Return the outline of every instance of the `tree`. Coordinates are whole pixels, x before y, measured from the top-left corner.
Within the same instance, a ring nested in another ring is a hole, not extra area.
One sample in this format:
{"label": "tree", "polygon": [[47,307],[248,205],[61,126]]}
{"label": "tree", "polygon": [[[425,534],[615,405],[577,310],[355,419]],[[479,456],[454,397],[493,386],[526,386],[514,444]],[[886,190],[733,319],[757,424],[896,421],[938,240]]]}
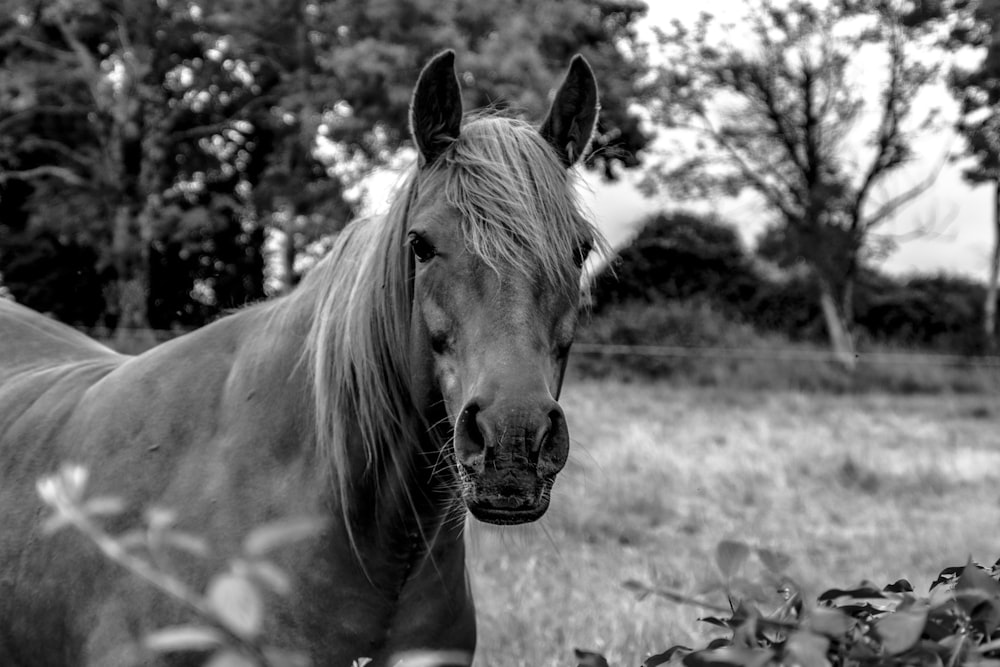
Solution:
{"label": "tree", "polygon": [[149,281],[150,251],[171,202],[189,199],[190,192],[202,189],[213,172],[226,171],[224,154],[212,143],[253,100],[239,71],[228,70],[220,38],[207,32],[196,11],[185,2],[134,3],[110,0],[84,0],[76,2],[5,0],[0,25],[0,60],[10,76],[3,81],[0,112],[0,184],[5,192],[19,183],[32,186],[24,202],[29,228],[72,239],[96,249],[99,273],[112,275],[106,294],[105,323],[124,329],[148,327]]}
{"label": "tree", "polygon": [[[296,260],[310,243],[337,230],[354,212],[346,194],[362,173],[390,159],[408,140],[406,114],[411,87],[422,63],[446,46],[460,50],[470,105],[492,103],[539,114],[548,102],[531,91],[550,86],[577,50],[589,57],[602,85],[603,113],[591,165],[612,178],[620,166],[633,167],[647,140],[633,106],[643,92],[630,82],[641,78],[645,61],[633,25],[645,9],[638,0],[575,0],[561,3],[509,0],[495,2],[419,0],[391,2],[332,0],[165,0],[135,3],[124,0],[0,0],[0,189],[24,235],[39,233],[94,249],[105,296],[104,323],[126,327],[196,325],[219,311],[223,298],[213,290],[223,283],[247,290],[232,299],[258,298],[258,280],[228,282],[226,277],[242,271],[258,272],[263,234],[284,239],[280,273],[285,291],[297,281]],[[0,272],[13,259],[0,234]],[[226,250],[220,234],[235,233],[240,247]]]}
{"label": "tree", "polygon": [[[831,346],[842,363],[853,366],[852,309],[854,279],[877,228],[931,185],[938,172],[879,202],[872,193],[910,159],[915,96],[936,74],[936,66],[917,57],[919,31],[902,24],[889,2],[835,0],[823,5],[797,0],[781,4],[770,0],[748,0],[749,16],[741,27],[744,37],[727,40],[718,21],[706,13],[691,30],[678,23],[658,35],[665,63],[658,74],[654,119],[669,128],[684,130],[697,143],[679,162],[661,164],[655,172],[658,181],[685,195],[734,195],[746,190],[755,191],[776,217],[766,245],[778,252],[775,258],[786,264],[804,262],[817,282],[820,305]],[[876,104],[867,104],[869,93],[851,73],[862,57],[867,73],[879,69],[884,76]],[[859,142],[866,150],[857,160],[850,158]],[[868,120],[875,120],[874,130],[859,138]]]}
{"label": "tree", "polygon": [[988,349],[995,350],[997,345],[996,329],[998,289],[1000,274],[1000,0],[983,0],[979,2],[959,2],[952,8],[962,20],[956,21],[953,13],[949,18],[954,22],[948,38],[952,47],[978,47],[986,53],[978,66],[970,69],[954,68],[949,78],[951,87],[960,104],[960,116],[955,128],[966,139],[966,155],[972,163],[963,170],[963,176],[970,184],[992,184],[994,192],[992,217],[994,236],[987,287],[982,312],[982,332]]}
{"label": "tree", "polygon": [[[401,0],[391,3],[336,0],[329,5],[339,23],[325,66],[333,73],[355,124],[380,125],[390,146],[407,140],[406,113],[413,81],[421,64],[442,48],[456,48],[466,105],[470,108],[493,107],[540,118],[549,104],[544,94],[559,77],[573,55],[580,52],[588,59],[597,77],[601,96],[601,115],[589,166],[601,169],[606,178],[615,178],[615,166],[637,167],[637,155],[651,138],[640,128],[640,117],[633,105],[644,100],[648,92],[642,80],[647,68],[645,49],[636,32],[636,24],[646,11],[640,0],[570,0],[546,3],[535,0],[497,0],[487,3],[476,0]],[[350,131],[353,124],[341,120],[344,130]]]}

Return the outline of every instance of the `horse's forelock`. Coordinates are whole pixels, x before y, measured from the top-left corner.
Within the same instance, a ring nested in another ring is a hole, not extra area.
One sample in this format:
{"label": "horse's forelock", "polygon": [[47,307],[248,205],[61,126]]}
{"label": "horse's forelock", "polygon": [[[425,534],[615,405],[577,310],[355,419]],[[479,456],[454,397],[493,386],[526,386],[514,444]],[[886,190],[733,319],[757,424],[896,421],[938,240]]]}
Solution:
{"label": "horse's forelock", "polygon": [[463,127],[461,135],[441,158],[445,196],[449,204],[459,210],[466,247],[500,275],[511,270],[550,285],[561,285],[576,275],[574,259],[582,244],[603,251],[606,245],[602,236],[584,213],[573,181],[574,173],[563,166],[555,152],[534,127],[523,121],[495,116],[474,118]]}

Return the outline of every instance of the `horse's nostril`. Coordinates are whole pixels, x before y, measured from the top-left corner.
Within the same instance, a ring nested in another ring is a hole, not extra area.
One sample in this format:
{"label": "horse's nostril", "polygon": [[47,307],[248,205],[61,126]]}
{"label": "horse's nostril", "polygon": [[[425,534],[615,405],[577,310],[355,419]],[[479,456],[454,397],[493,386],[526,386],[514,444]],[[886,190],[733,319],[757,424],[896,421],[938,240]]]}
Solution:
{"label": "horse's nostril", "polygon": [[565,429],[564,416],[562,411],[559,407],[555,407],[548,413],[548,429],[546,435],[546,441],[544,445],[549,444],[549,440],[555,435],[556,437]]}
{"label": "horse's nostril", "polygon": [[476,403],[472,402],[465,407],[460,417],[458,427],[459,440],[461,444],[462,454],[469,456],[474,456],[482,453],[486,448],[485,437],[478,423],[480,409]]}

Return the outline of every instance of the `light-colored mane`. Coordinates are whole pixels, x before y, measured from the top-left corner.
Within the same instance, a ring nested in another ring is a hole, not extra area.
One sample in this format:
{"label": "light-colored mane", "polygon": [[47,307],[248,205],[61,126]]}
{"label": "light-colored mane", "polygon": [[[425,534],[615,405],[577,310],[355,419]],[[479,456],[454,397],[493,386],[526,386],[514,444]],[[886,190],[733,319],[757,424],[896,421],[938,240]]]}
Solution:
{"label": "light-colored mane", "polygon": [[407,467],[429,427],[421,419],[408,386],[413,260],[406,241],[409,210],[425,198],[441,196],[460,213],[466,248],[502,277],[514,270],[549,288],[577,280],[578,270],[573,260],[582,247],[605,247],[601,235],[581,212],[571,176],[536,129],[522,121],[489,115],[467,120],[459,137],[430,168],[412,170],[385,216],[354,222],[340,234],[334,249],[309,275],[299,290],[315,299],[315,313],[305,347],[312,375],[319,460],[335,479],[344,513],[350,513],[350,490],[359,480],[350,479],[352,464],[363,460],[368,474],[392,465],[396,471]]}

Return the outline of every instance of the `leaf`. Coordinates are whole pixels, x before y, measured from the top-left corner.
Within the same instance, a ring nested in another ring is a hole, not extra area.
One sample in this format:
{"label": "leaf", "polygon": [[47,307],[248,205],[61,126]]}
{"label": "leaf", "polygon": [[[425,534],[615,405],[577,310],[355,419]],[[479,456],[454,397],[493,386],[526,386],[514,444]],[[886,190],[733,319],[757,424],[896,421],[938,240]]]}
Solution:
{"label": "leaf", "polygon": [[775,574],[779,574],[783,572],[787,569],[791,562],[791,557],[784,553],[767,549],[758,549],[757,554],[766,569]]}
{"label": "leaf", "polygon": [[897,581],[884,587],[883,591],[898,593],[910,593],[915,592],[912,585],[907,579],[898,579]]}
{"label": "leaf", "polygon": [[951,582],[959,576],[963,572],[964,568],[963,566],[952,566],[943,569],[930,587],[932,590],[938,586],[944,584]]}
{"label": "leaf", "polygon": [[609,667],[609,664],[604,656],[599,653],[582,650],[578,648],[574,648],[574,654],[578,662],[577,667]]}
{"label": "leaf", "polygon": [[164,628],[147,634],[143,640],[143,645],[146,649],[160,653],[183,651],[202,651],[214,649],[223,645],[223,638],[219,631],[213,628],[202,626],[183,625]]}
{"label": "leaf", "polygon": [[171,509],[155,507],[151,507],[144,512],[144,517],[150,531],[153,532],[162,532],[173,526],[176,522],[177,518],[177,512]]}
{"label": "leaf", "polygon": [[785,664],[806,665],[812,667],[821,667],[830,665],[827,655],[830,641],[827,637],[808,631],[793,631],[786,641],[784,650],[786,659]]}
{"label": "leaf", "polygon": [[685,646],[676,645],[661,653],[652,655],[646,658],[640,667],[655,667],[670,662],[675,655],[682,656],[691,652],[691,649]]}
{"label": "leaf", "polygon": [[283,570],[273,563],[269,561],[256,561],[247,564],[247,574],[277,594],[287,596],[291,591],[292,585],[288,576]]}
{"label": "leaf", "polygon": [[210,549],[206,541],[200,536],[188,532],[170,530],[163,534],[161,538],[165,544],[195,556],[206,557],[210,554]]}
{"label": "leaf", "polygon": [[316,536],[326,527],[327,521],[319,517],[288,518],[266,523],[254,529],[244,540],[243,550],[246,555],[252,557],[259,557],[278,547]]}
{"label": "leaf", "polygon": [[119,497],[104,496],[92,498],[83,505],[83,512],[89,516],[114,516],[122,513],[126,509],[124,501]]}
{"label": "leaf", "polygon": [[729,577],[734,575],[748,558],[750,554],[750,549],[744,542],[724,540],[718,544],[716,552],[716,562],[720,570],[724,576]]}
{"label": "leaf", "polygon": [[855,621],[838,609],[826,607],[817,607],[812,609],[804,624],[814,632],[834,639],[842,637],[854,626]]}
{"label": "leaf", "polygon": [[471,665],[472,655],[464,651],[448,650],[412,650],[393,654],[388,663],[391,667],[454,667]]}
{"label": "leaf", "polygon": [[[758,623],[759,615],[755,612],[744,618],[737,624],[733,634],[732,644],[736,646],[744,646],[754,648],[758,646]],[[737,614],[734,614],[734,622],[736,619]]]}
{"label": "leaf", "polygon": [[65,527],[72,525],[72,521],[62,514],[56,513],[46,518],[43,522],[41,528],[42,534],[48,536],[53,534]]}
{"label": "leaf", "polygon": [[60,470],[60,478],[64,491],[72,503],[79,503],[82,499],[89,476],[89,472],[84,466],[73,464],[64,464]]}
{"label": "leaf", "polygon": [[257,589],[251,582],[244,578],[230,573],[215,576],[210,584],[207,596],[209,605],[221,622],[238,635],[248,638],[256,637],[261,630],[263,618],[263,602]]}
{"label": "leaf", "polygon": [[204,667],[258,667],[257,661],[253,660],[246,656],[233,650],[228,649],[217,653],[206,663]]}
{"label": "leaf", "polygon": [[886,599],[884,593],[876,588],[868,586],[862,586],[854,589],[831,589],[826,591],[818,596],[819,602],[828,601],[833,601],[842,597],[847,597],[855,600],[880,599]]}
{"label": "leaf", "polygon": [[919,640],[926,624],[929,608],[921,603],[906,610],[890,613],[878,619],[875,623],[875,628],[884,649],[888,655],[896,655],[904,652],[913,647]]}
{"label": "leaf", "polygon": [[302,652],[289,650],[270,646],[264,646],[263,652],[268,664],[272,667],[310,667],[311,662],[308,656]]}
{"label": "leaf", "polygon": [[974,563],[970,561],[958,577],[955,583],[955,591],[966,593],[972,591],[980,593],[982,598],[993,598],[1000,597],[1000,584],[982,568]]}
{"label": "leaf", "polygon": [[635,580],[625,580],[622,585],[625,589],[635,593],[639,600],[644,600],[652,594],[652,589],[645,583]]}
{"label": "leaf", "polygon": [[723,647],[714,649],[693,652],[684,657],[684,667],[762,667],[770,662],[774,655],[774,651],[770,649],[755,649],[732,647]]}

